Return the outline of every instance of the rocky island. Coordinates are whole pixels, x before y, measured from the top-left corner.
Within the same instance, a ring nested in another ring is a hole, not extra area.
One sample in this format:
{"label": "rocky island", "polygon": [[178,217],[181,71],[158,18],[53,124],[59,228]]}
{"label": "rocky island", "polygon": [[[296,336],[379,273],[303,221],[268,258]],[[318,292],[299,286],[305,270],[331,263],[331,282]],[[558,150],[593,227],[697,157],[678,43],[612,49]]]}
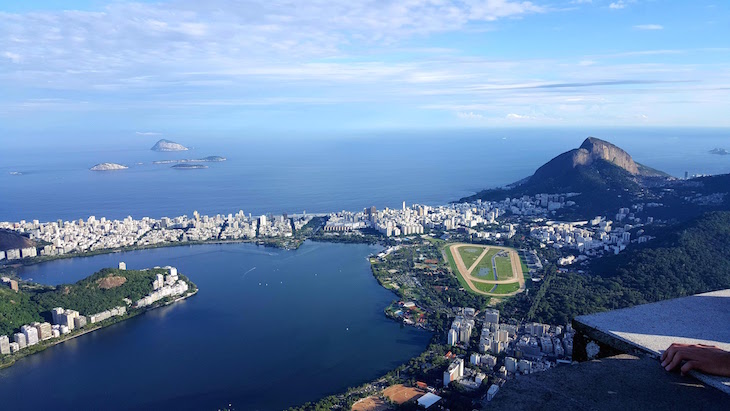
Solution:
{"label": "rocky island", "polygon": [[709,151],[710,154],[723,155],[730,155],[730,151],[726,150],[728,149],[720,148],[715,148]]}
{"label": "rocky island", "polygon": [[157,151],[165,151],[163,152],[172,151],[187,151],[188,148],[178,143],[164,139],[160,139],[150,150]]}
{"label": "rocky island", "polygon": [[89,169],[92,171],[110,171],[128,169],[128,167],[120,164],[114,163],[100,163]]}
{"label": "rocky island", "polygon": [[164,164],[185,163],[208,162],[221,162],[226,161],[226,158],[221,156],[208,156],[203,158],[197,159],[187,159],[165,160],[160,160],[151,162],[154,164]]}
{"label": "rocky island", "polygon": [[170,168],[182,170],[200,169],[204,169],[208,168],[208,166],[200,164],[177,164],[173,166]]}

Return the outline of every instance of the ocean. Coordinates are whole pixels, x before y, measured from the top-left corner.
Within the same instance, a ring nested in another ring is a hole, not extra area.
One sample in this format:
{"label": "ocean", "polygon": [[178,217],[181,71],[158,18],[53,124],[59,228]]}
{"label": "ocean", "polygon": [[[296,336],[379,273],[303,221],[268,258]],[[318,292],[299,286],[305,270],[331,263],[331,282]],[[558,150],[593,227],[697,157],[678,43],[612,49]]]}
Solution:
{"label": "ocean", "polygon": [[[531,175],[536,168],[560,153],[579,146],[588,135],[603,138],[627,150],[637,161],[679,177],[688,174],[714,174],[730,172],[730,156],[711,155],[708,151],[716,147],[730,148],[730,131],[723,129],[638,128],[594,130],[572,129],[449,130],[391,131],[344,134],[307,135],[298,137],[252,133],[207,135],[183,134],[163,136],[192,148],[187,152],[155,153],[149,149],[160,136],[142,136],[131,133],[61,136],[54,135],[6,136],[0,155],[0,221],[77,219],[91,216],[112,218],[190,215],[196,210],[203,214],[234,213],[240,210],[254,215],[309,212],[320,213],[343,210],[360,210],[366,207],[399,207],[403,202],[433,205],[448,203],[486,188],[502,186]],[[207,163],[210,168],[201,170],[174,170],[167,164],[150,164],[158,160],[200,158],[211,155],[226,156],[227,162]],[[88,169],[101,162],[121,163],[131,168],[121,171],[93,172]]]}

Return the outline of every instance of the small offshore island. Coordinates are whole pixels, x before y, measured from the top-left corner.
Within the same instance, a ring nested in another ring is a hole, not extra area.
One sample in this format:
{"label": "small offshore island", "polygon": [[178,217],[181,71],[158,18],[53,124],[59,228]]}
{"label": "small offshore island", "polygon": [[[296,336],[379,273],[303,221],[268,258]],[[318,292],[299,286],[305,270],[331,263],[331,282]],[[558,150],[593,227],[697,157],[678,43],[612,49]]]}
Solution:
{"label": "small offshore island", "polygon": [[728,149],[720,148],[715,148],[709,151],[710,154],[721,155],[730,155],[730,151],[726,150]]}
{"label": "small offshore island", "polygon": [[167,160],[163,160],[153,161],[152,164],[164,164],[185,163],[208,162],[222,162],[228,160],[224,157],[220,156],[208,156],[203,158],[197,159],[189,159]]}
{"label": "small offshore island", "polygon": [[205,169],[210,168],[206,165],[198,164],[177,164],[171,167],[171,168],[175,169],[184,170],[201,169]]}
{"label": "small offshore island", "polygon": [[110,163],[106,162],[108,163],[101,163],[94,166],[89,169],[92,171],[111,171],[128,169],[128,167],[127,166],[115,163]]}
{"label": "small offshore island", "polygon": [[[130,318],[149,310],[187,298],[197,293],[197,286],[173,267],[156,268],[140,270],[126,270],[126,263],[120,263],[117,269],[107,268],[71,285],[48,286],[30,282],[20,282],[5,276],[1,281],[9,287],[0,287],[0,368],[10,367],[19,359],[81,335]],[[10,334],[22,324],[18,333]]]}
{"label": "small offshore island", "polygon": [[160,139],[150,150],[157,151],[186,151],[190,149],[178,143],[165,139]]}

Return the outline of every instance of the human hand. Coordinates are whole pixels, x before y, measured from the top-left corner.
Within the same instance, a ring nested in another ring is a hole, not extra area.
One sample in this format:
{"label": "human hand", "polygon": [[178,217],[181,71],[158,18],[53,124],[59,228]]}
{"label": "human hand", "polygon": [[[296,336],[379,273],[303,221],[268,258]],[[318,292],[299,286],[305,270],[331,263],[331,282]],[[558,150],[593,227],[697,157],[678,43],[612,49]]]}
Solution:
{"label": "human hand", "polygon": [[693,369],[707,374],[726,376],[730,376],[730,352],[725,351],[717,347],[707,345],[683,344],[673,343],[661,356],[661,364],[668,372],[674,369],[684,362],[680,369],[682,376]]}

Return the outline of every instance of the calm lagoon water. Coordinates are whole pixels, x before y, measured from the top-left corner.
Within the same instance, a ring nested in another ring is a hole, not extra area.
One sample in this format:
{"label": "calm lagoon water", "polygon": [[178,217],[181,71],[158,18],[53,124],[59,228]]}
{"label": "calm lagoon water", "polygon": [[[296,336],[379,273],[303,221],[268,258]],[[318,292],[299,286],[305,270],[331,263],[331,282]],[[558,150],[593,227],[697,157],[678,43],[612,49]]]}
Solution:
{"label": "calm lagoon water", "polygon": [[199,285],[200,293],[187,300],[83,336],[24,359],[8,369],[0,371],[0,395],[4,408],[19,410],[62,409],[92,409],[115,410],[140,409],[213,410],[231,404],[236,410],[278,410],[329,395],[377,377],[423,351],[430,338],[430,333],[403,327],[382,315],[384,307],[397,297],[377,284],[366,257],[380,249],[375,246],[307,243],[295,252],[242,244],[187,246],[104,255],[51,262],[25,268],[21,275],[45,284],[71,283],[103,268],[125,261],[129,269],[173,265]]}

